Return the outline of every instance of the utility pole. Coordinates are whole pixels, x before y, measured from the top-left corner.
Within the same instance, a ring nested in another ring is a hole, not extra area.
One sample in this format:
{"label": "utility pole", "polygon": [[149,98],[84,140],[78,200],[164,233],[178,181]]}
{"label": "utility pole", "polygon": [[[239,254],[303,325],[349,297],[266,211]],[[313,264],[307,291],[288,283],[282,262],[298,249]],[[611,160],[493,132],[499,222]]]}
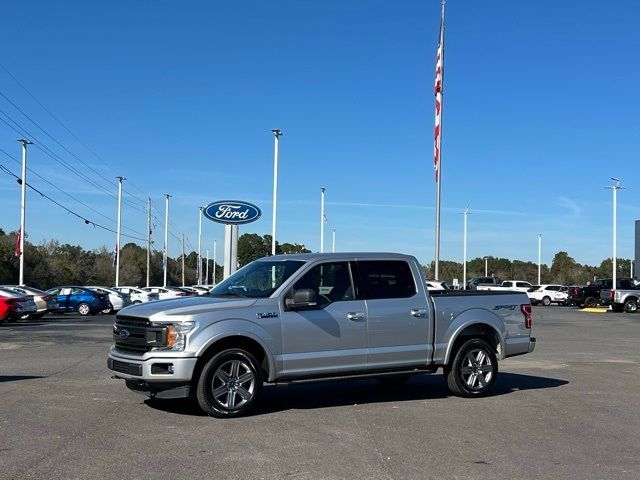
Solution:
{"label": "utility pole", "polygon": [[27,145],[32,144],[31,141],[24,139],[18,139],[18,142],[22,142],[22,161],[21,184],[21,207],[20,234],[20,239],[19,246],[20,250],[19,267],[19,285],[24,285],[24,261],[25,253],[24,248],[26,232],[25,233],[26,213],[26,188],[27,184],[26,180],[27,162]]}
{"label": "utility pole", "polygon": [[150,270],[151,248],[151,237],[152,233],[151,226],[151,200],[148,196],[147,215],[147,267],[146,282],[146,286],[149,287],[150,285]]}
{"label": "utility pole", "polygon": [[332,253],[335,253],[336,235],[336,228],[333,228],[332,231]]}
{"label": "utility pole", "polygon": [[198,239],[197,270],[197,284],[200,285],[202,284],[202,271],[201,252],[201,248],[202,226],[202,218],[203,208],[202,205],[199,209],[199,218],[198,235]]}
{"label": "utility pole", "polygon": [[321,195],[321,207],[320,230],[320,253],[324,253],[324,225],[326,221],[325,208],[325,187],[320,187]]}
{"label": "utility pole", "polygon": [[542,234],[538,234],[538,271],[537,284],[540,285],[541,283],[541,250],[542,238]]}
{"label": "utility pole", "polygon": [[213,260],[213,284],[215,287],[216,283],[216,265],[217,259],[217,241],[218,240],[214,239],[214,243]]}
{"label": "utility pole", "polygon": [[182,253],[181,257],[182,261],[182,285],[184,288],[185,284],[185,246],[184,248],[185,242],[185,236],[183,232],[182,237]]}
{"label": "utility pole", "polygon": [[612,267],[613,271],[612,280],[612,288],[614,291],[617,287],[617,191],[626,188],[619,185],[620,179],[614,177],[610,177],[616,184],[605,188],[611,189],[613,194],[613,246],[612,251],[613,249]]}
{"label": "utility pole", "polygon": [[279,141],[279,137],[284,134],[278,129],[273,129],[272,131],[274,135],[274,170],[273,193],[272,228],[272,243],[271,254],[274,255],[276,254],[276,230],[277,208],[277,190],[278,168]]}
{"label": "utility pole", "polygon": [[121,242],[121,225],[122,203],[122,183],[125,178],[121,176],[117,176],[118,182],[118,195],[117,228],[116,251],[116,264],[115,287],[119,287],[119,268],[120,264]]}
{"label": "utility pole", "polygon": [[469,210],[468,205],[462,213],[464,216],[463,241],[463,289],[466,290],[467,286],[466,277],[467,279],[467,218],[471,213]]}
{"label": "utility pole", "polygon": [[485,256],[484,258],[485,266],[485,277],[488,277],[488,257]]}
{"label": "utility pole", "polygon": [[170,195],[165,193],[165,221],[164,244],[163,267],[163,286],[167,287],[167,280],[168,258],[168,234],[169,212],[169,201]]}

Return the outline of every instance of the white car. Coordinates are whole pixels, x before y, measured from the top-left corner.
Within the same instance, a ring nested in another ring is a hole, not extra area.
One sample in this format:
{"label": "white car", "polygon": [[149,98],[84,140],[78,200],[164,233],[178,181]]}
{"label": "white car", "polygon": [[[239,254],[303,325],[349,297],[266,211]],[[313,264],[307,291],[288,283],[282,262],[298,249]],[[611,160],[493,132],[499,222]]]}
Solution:
{"label": "white car", "polygon": [[483,291],[481,290],[490,291],[518,291],[526,293],[534,286],[530,283],[525,281],[519,280],[508,280],[502,282],[500,286],[490,285],[478,285],[476,290]]}
{"label": "white car", "polygon": [[126,287],[118,287],[114,289],[126,294],[128,294],[131,298],[132,304],[137,304],[144,303],[157,300],[159,299],[159,295],[155,293],[151,293],[144,290],[138,287],[124,286]]}
{"label": "white car", "polygon": [[127,294],[123,293],[111,288],[99,286],[87,286],[85,287],[103,294],[108,294],[112,307],[111,309],[106,309],[101,312],[106,314],[115,313],[123,308],[132,304],[131,297]]}
{"label": "white car", "polygon": [[172,299],[179,298],[188,296],[186,292],[173,287],[155,287],[145,287],[141,289],[145,291],[151,293],[158,294],[160,300]]}
{"label": "white car", "polygon": [[451,288],[446,282],[435,280],[427,280],[425,283],[429,291],[436,291],[451,290]]}
{"label": "white car", "polygon": [[546,284],[532,287],[527,293],[533,306],[541,303],[546,306],[550,305],[551,303],[566,304],[568,297],[568,289],[566,286],[554,284]]}

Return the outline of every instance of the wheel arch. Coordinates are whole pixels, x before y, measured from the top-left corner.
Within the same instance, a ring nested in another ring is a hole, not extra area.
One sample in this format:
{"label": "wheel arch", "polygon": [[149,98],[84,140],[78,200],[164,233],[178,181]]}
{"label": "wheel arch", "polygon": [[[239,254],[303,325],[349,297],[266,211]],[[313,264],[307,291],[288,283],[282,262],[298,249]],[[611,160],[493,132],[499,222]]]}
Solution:
{"label": "wheel arch", "polygon": [[269,350],[263,341],[258,337],[247,332],[229,332],[215,337],[200,347],[196,355],[198,358],[194,371],[193,378],[197,379],[202,369],[209,359],[219,352],[226,349],[235,348],[242,349],[252,354],[256,359],[263,372],[265,379],[271,380],[275,375],[275,367],[274,362]]}
{"label": "wheel arch", "polygon": [[472,338],[478,338],[487,341],[495,350],[497,357],[500,359],[504,358],[505,346],[504,334],[494,325],[484,320],[469,320],[461,325],[454,331],[448,344],[443,364],[448,365],[451,358],[463,343]]}

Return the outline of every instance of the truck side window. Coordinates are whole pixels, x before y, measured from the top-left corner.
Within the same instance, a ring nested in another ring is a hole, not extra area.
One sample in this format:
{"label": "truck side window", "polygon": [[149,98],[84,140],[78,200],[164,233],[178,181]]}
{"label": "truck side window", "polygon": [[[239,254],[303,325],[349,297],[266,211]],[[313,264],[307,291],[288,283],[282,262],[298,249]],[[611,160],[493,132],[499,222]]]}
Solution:
{"label": "truck side window", "polygon": [[354,299],[353,288],[348,262],[330,262],[317,265],[309,270],[303,277],[294,284],[293,290],[304,289],[311,289],[315,291],[318,297],[318,303],[326,305],[327,304],[339,301],[348,301]]}
{"label": "truck side window", "polygon": [[361,291],[365,299],[409,298],[416,294],[417,291],[414,279],[409,265],[404,261],[357,261],[360,279]]}

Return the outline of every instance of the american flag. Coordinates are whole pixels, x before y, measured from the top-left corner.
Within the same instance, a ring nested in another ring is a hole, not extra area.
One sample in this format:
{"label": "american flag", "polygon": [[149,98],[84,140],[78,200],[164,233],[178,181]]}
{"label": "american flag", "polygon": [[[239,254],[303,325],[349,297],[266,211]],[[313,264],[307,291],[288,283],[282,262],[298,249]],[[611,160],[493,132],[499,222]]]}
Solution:
{"label": "american flag", "polygon": [[434,89],[435,99],[435,117],[434,140],[434,160],[435,180],[437,184],[439,180],[441,153],[441,142],[442,98],[443,76],[444,33],[444,9],[443,11],[440,27],[435,74],[435,85]]}

